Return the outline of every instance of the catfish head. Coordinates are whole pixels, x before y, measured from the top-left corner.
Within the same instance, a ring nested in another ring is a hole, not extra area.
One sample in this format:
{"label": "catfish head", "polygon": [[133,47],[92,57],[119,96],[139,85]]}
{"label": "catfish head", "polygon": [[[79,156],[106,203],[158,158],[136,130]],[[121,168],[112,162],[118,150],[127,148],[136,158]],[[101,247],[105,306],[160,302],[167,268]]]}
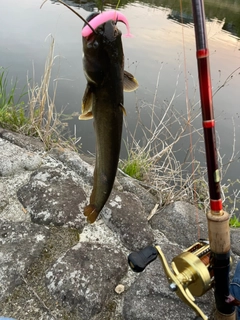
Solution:
{"label": "catfish head", "polygon": [[[83,65],[86,78],[89,83],[95,85],[99,87],[104,83],[109,80],[110,82],[111,75],[114,71],[114,77],[118,76],[118,80],[123,81],[123,75],[124,57],[122,43],[121,39],[122,33],[117,27],[115,20],[108,20],[96,28],[94,34],[93,32],[88,36],[83,38]],[[95,18],[99,13],[92,13],[87,19],[88,22]]]}

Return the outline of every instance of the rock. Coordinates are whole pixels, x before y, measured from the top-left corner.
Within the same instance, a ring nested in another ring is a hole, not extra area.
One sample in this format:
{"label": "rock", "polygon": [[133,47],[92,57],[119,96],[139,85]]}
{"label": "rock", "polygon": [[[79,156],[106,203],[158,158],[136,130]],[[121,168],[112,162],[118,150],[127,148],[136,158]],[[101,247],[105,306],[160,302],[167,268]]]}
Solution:
{"label": "rock", "polygon": [[47,167],[42,167],[31,175],[30,181],[18,190],[17,194],[19,199],[24,207],[29,213],[33,222],[40,224],[60,226],[64,225],[74,227],[81,230],[86,223],[85,218],[82,212],[83,207],[86,205],[86,195],[82,188],[73,177],[70,172],[66,170],[61,166],[55,168]]}
{"label": "rock", "polygon": [[110,246],[87,242],[85,243],[80,243],[68,251],[61,257],[55,263],[46,273],[46,283],[49,290],[54,297],[72,309],[77,309],[80,320],[88,320],[100,313],[104,305],[114,293],[114,289],[121,279],[127,272],[126,258],[122,252],[116,248]]}
{"label": "rock", "polygon": [[72,170],[78,174],[84,181],[84,182],[89,184],[93,184],[93,172],[94,170],[92,166],[90,165],[80,157],[77,153],[72,151],[68,149],[59,148],[55,148],[50,151],[49,155],[53,157],[55,159],[59,160]]}
{"label": "rock", "polygon": [[138,196],[139,199],[141,199],[142,204],[145,210],[145,215],[148,216],[156,204],[157,203],[157,199],[146,189],[141,186],[139,182],[131,178],[123,177],[119,174],[118,179],[123,188],[123,190],[129,192],[133,193]]}
{"label": "rock", "polygon": [[26,223],[9,222],[0,220],[0,281],[1,285],[0,296],[0,301],[2,300],[12,292],[14,288],[22,283],[22,276],[25,276],[27,270],[33,262],[40,254],[49,233],[48,228]]}
{"label": "rock", "polygon": [[18,133],[10,131],[6,129],[0,128],[0,137],[16,145],[29,151],[34,151],[32,152],[39,151],[44,151],[44,145],[42,141],[38,138],[28,136]]}
{"label": "rock", "polygon": [[[1,287],[0,298],[0,313],[17,319],[72,320],[108,320],[185,319],[189,320],[194,318],[194,312],[178,298],[176,294],[170,291],[163,268],[158,259],[150,264],[142,274],[136,274],[128,268],[127,257],[131,250],[135,251],[154,243],[160,245],[169,263],[186,248],[195,243],[198,237],[207,238],[207,220],[204,214],[193,206],[183,202],[173,203],[159,211],[147,222],[147,217],[158,201],[150,191],[133,180],[118,174],[118,180],[108,201],[95,223],[88,225],[82,212],[89,199],[92,188],[93,176],[93,159],[82,159],[80,155],[70,150],[57,148],[47,153],[35,147],[33,142],[24,146],[24,141],[17,135],[4,132],[0,128],[0,150],[2,154],[0,161],[0,213],[0,281]],[[239,260],[239,247],[240,235],[239,230],[231,230],[233,265]],[[197,299],[197,305],[210,315],[213,301],[212,291]]]}
{"label": "rock", "polygon": [[160,212],[156,213],[150,221],[152,228],[160,230],[167,236],[170,241],[178,243],[186,248],[188,247],[198,240],[199,234],[200,232],[200,238],[208,239],[207,220],[205,214],[194,206],[188,203],[180,201],[177,201],[163,208]]}
{"label": "rock", "polygon": [[33,170],[37,169],[40,165],[42,161],[40,156],[36,154],[29,152],[24,152],[20,147],[12,145],[11,143],[0,138],[0,152],[1,156],[0,161],[0,176],[9,176],[14,174],[19,171],[24,170]]}
{"label": "rock", "polygon": [[[59,160],[70,169],[77,173],[82,179],[84,183],[88,184],[90,186],[89,193],[91,192],[93,184],[93,178],[95,159],[94,157],[89,157],[83,154],[79,154],[73,151],[68,149],[58,148],[53,148],[49,153],[49,155],[55,159]],[[121,191],[123,190],[122,186],[121,186],[116,178],[114,182],[114,188]]]}
{"label": "rock", "polygon": [[2,177],[0,183],[0,219],[8,221],[23,222],[29,222],[31,221],[30,217],[19,201],[17,197],[16,190],[28,182],[31,173],[28,171],[22,171],[15,175],[6,177]]}
{"label": "rock", "polygon": [[240,230],[238,229],[231,228],[230,230],[231,244],[231,248],[234,253],[235,254],[239,256],[240,256]]}
{"label": "rock", "polygon": [[0,182],[0,212],[9,204],[9,200],[6,188],[6,186],[4,185],[5,184]]}
{"label": "rock", "polygon": [[63,255],[66,251],[79,242],[79,235],[77,231],[71,228],[57,227],[42,227],[35,225],[39,228],[47,228],[49,235],[40,254],[27,270],[27,271],[23,279],[23,284],[16,287],[10,296],[0,304],[0,315],[7,315],[17,319],[18,320],[62,320],[65,319],[78,320],[80,319],[68,310],[56,304],[56,300],[51,295],[46,287],[45,280],[45,275],[46,271],[56,260],[59,256]]}
{"label": "rock", "polygon": [[117,193],[113,191],[104,209],[102,210],[101,215],[104,221],[109,228],[116,233],[117,233],[120,239],[124,246],[130,250],[138,250],[153,243],[154,239],[153,233],[149,225],[144,211],[141,202],[134,194],[126,192],[121,193]]}

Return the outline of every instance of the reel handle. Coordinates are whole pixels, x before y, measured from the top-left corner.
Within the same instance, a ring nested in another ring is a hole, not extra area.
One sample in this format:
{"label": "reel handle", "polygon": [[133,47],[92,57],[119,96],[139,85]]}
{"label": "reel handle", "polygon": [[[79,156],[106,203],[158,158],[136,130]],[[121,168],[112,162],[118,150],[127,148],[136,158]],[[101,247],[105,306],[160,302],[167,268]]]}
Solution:
{"label": "reel handle", "polygon": [[128,257],[128,263],[131,268],[134,272],[141,272],[145,269],[147,265],[156,259],[158,255],[158,250],[153,246],[148,246],[143,249],[137,252],[132,252]]}

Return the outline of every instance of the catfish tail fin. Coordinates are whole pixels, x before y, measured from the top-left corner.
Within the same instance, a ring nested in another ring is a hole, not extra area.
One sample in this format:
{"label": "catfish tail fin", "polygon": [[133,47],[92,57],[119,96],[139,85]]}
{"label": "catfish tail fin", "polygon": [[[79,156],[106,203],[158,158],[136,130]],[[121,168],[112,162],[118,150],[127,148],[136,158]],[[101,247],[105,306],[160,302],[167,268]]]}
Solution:
{"label": "catfish tail fin", "polygon": [[97,218],[99,214],[99,213],[96,208],[95,205],[90,204],[88,205],[84,208],[84,215],[87,217],[87,221],[90,223],[94,223]]}

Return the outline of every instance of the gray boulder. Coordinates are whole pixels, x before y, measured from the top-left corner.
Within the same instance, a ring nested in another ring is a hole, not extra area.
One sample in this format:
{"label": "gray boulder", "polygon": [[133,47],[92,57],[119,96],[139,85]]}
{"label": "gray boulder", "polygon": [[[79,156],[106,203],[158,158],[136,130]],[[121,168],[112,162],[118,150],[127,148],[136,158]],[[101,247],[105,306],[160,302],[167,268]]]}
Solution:
{"label": "gray boulder", "polygon": [[198,209],[194,206],[188,203],[180,201],[172,203],[165,207],[159,212],[154,215],[150,221],[150,223],[153,229],[157,229],[162,231],[170,241],[177,243],[184,247],[188,247],[195,242],[200,238],[208,239],[207,219],[204,212]]}
{"label": "gray boulder", "polygon": [[107,203],[101,214],[102,217],[107,226],[113,231],[118,234],[120,239],[124,246],[130,250],[138,250],[146,246],[153,244],[154,240],[153,232],[150,227],[147,220],[143,207],[139,198],[132,193],[126,192],[121,192],[117,193],[113,191],[110,198]]}
{"label": "gray boulder", "polygon": [[0,296],[0,301],[10,294],[16,286],[19,286],[23,282],[22,277],[25,276],[28,269],[37,257],[40,255],[49,233],[48,229],[45,227],[27,223],[9,222],[0,220],[0,281],[1,285]]}
{"label": "gray boulder", "polygon": [[100,313],[103,308],[105,303],[114,296],[114,289],[124,275],[127,271],[126,257],[121,251],[116,248],[110,246],[84,242],[80,243],[68,251],[61,257],[56,262],[46,273],[46,283],[49,290],[54,297],[73,310],[77,309],[81,320],[87,320]]}
{"label": "gray boulder", "polygon": [[26,170],[32,170],[37,169],[40,165],[42,161],[40,156],[31,152],[27,152],[25,151],[21,148],[15,145],[13,145],[9,142],[0,138],[0,155],[1,153],[0,162],[0,176],[9,176],[14,174],[19,171]]}
{"label": "gray boulder", "polygon": [[55,159],[60,161],[71,170],[75,172],[82,178],[85,183],[92,184],[93,182],[93,174],[94,168],[81,158],[79,154],[73,151],[68,149],[58,148],[53,148],[49,153],[49,155]]}
{"label": "gray boulder", "polygon": [[140,182],[130,177],[124,177],[120,174],[118,174],[118,180],[122,186],[124,191],[126,191],[134,194],[140,199],[141,199],[142,206],[144,207],[145,216],[148,216],[158,201],[157,200],[151,193],[149,188],[145,188],[140,185]]}
{"label": "gray boulder", "polygon": [[29,182],[18,190],[17,194],[20,201],[24,207],[29,213],[33,222],[40,224],[60,226],[64,225],[74,227],[80,230],[83,228],[86,222],[81,210],[86,204],[86,196],[80,184],[75,180],[69,171],[65,170],[63,166],[58,166],[54,168],[45,166],[36,171],[32,174]]}
{"label": "gray boulder", "polygon": [[9,130],[1,128],[0,129],[0,138],[1,138],[10,142],[15,145],[19,146],[21,148],[25,149],[29,151],[35,152],[39,151],[44,152],[44,145],[42,141],[39,138],[27,136],[19,133],[13,132]]}

